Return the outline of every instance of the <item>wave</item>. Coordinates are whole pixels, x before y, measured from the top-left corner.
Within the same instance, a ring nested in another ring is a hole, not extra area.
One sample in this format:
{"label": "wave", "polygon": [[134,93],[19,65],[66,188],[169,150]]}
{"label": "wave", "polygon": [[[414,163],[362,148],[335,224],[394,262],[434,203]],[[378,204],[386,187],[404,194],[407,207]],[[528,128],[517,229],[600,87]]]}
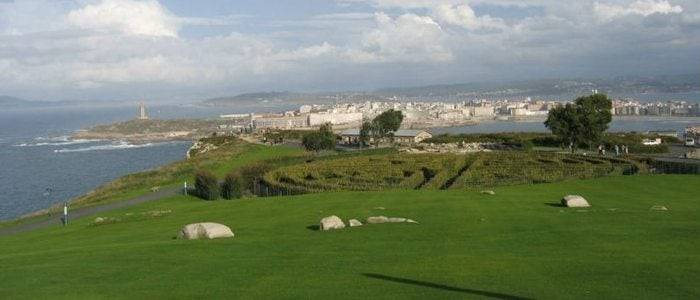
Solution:
{"label": "wave", "polygon": [[71,140],[59,142],[51,142],[29,143],[24,143],[13,145],[16,147],[32,147],[55,146],[62,146],[73,145],[90,143],[99,142],[102,140],[75,139],[77,140]]}
{"label": "wave", "polygon": [[81,148],[69,149],[62,149],[54,150],[54,153],[68,153],[77,152],[100,151],[104,151],[119,150],[141,148],[150,147],[164,144],[166,143],[155,143],[135,144],[131,144],[127,142],[121,142],[112,144],[104,145],[99,145]]}

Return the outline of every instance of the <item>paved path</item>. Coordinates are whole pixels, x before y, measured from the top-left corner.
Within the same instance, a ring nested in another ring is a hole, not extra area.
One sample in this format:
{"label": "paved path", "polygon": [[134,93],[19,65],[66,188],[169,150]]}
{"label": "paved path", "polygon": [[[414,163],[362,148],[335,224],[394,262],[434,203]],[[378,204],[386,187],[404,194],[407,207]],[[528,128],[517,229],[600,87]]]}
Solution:
{"label": "paved path", "polygon": [[[80,208],[69,211],[69,221],[92,215],[99,213],[121,208],[132,206],[138,204],[157,200],[178,194],[181,192],[181,188],[177,187],[171,187],[167,188],[162,188],[160,191],[146,194],[127,200],[110,203],[102,205]],[[0,228],[0,236],[10,235],[29,231],[54,226],[61,226],[61,215],[53,215],[48,219],[32,222],[23,223],[21,224],[4,228]]]}

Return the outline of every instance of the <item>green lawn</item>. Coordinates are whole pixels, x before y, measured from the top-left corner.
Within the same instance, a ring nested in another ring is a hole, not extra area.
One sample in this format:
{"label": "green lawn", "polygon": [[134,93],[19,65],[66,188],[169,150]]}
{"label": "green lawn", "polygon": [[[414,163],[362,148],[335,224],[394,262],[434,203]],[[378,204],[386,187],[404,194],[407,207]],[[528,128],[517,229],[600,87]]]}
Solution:
{"label": "green lawn", "polygon": [[[90,227],[91,219],[75,220],[68,228],[54,228],[0,238],[0,298],[42,299],[47,298],[232,298],[255,299],[288,298],[301,299],[338,298],[394,299],[507,298],[511,297],[538,298],[637,299],[700,298],[700,200],[697,193],[700,176],[622,176],[548,184],[496,188],[495,196],[463,191],[411,191],[327,193],[298,196],[207,202],[183,196],[149,203],[103,215],[122,218],[119,223]],[[321,232],[308,229],[323,217],[334,214],[344,219],[382,215],[407,217],[417,220],[420,224],[381,224],[330,232]],[[184,224],[203,221],[219,222],[230,226],[237,236],[233,240],[187,241],[172,239]],[[562,196],[571,193],[582,194],[594,205],[589,209],[569,209],[555,205]],[[153,210],[173,210],[170,214],[157,218],[126,216]],[[650,211],[652,205],[665,205],[669,211]]]}

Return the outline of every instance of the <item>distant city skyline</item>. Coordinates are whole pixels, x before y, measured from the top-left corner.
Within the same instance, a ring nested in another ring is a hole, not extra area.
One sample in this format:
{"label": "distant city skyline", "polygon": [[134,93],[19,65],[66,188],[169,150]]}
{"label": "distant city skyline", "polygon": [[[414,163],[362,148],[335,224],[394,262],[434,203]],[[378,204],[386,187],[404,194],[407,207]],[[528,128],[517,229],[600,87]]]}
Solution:
{"label": "distant city skyline", "polygon": [[623,75],[696,74],[700,67],[700,2],[689,0],[512,1],[402,0],[345,0],[233,1],[215,0],[203,2],[180,0],[0,0],[0,94],[32,99],[118,100],[127,99],[192,99],[257,91],[307,91],[362,90],[398,86],[416,86],[447,83],[526,80],[544,78],[605,77]]}

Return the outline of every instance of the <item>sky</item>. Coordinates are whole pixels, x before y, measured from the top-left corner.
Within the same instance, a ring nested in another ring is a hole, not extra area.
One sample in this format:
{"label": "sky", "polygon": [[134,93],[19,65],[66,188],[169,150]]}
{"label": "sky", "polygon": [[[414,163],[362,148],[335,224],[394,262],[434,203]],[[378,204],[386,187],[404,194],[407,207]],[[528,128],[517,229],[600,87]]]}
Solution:
{"label": "sky", "polygon": [[260,91],[311,91],[368,90],[382,87],[560,78],[667,75],[698,73],[700,69],[700,0],[602,0],[596,1],[528,0],[287,0],[281,1],[238,0],[234,1],[214,0],[0,0],[0,94],[39,100],[124,100],[143,99],[176,100],[200,99]]}

